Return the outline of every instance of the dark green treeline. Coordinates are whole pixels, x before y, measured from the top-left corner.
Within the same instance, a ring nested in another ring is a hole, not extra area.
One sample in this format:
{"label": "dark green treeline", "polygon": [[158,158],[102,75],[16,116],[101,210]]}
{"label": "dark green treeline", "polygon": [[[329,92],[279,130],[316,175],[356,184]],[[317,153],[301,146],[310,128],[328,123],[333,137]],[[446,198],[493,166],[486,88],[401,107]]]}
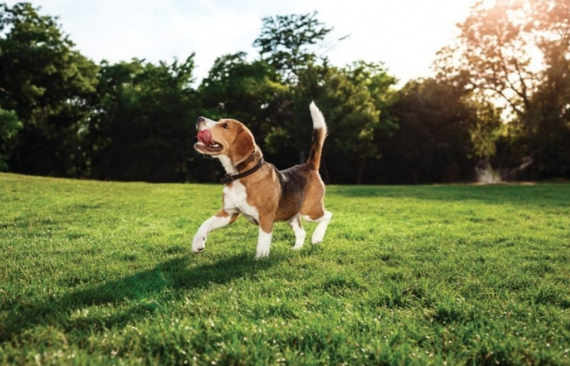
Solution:
{"label": "dark green treeline", "polygon": [[494,5],[475,3],[468,18],[459,25],[459,36],[437,54],[434,77],[409,81],[401,87],[382,62],[357,61],[342,67],[332,65],[322,53],[322,44],[333,42],[331,28],[319,21],[317,13],[263,18],[261,33],[252,43],[260,52],[254,58],[240,53],[219,56],[202,82],[195,83],[193,53],[184,60],[154,63],[139,59],[112,64],[105,61],[95,63],[79,53],[54,16],[44,14],[31,3],[0,4],[0,171],[37,175],[107,180],[166,182],[215,182],[223,173],[221,166],[194,152],[196,116],[203,115],[213,119],[228,117],[239,119],[251,129],[267,160],[284,169],[306,158],[312,133],[308,104],[314,99],[324,113],[329,127],[321,173],[328,183],[407,183],[462,182],[476,180],[476,170],[505,179],[539,179],[570,178],[570,22],[570,3],[562,0],[496,1]]}

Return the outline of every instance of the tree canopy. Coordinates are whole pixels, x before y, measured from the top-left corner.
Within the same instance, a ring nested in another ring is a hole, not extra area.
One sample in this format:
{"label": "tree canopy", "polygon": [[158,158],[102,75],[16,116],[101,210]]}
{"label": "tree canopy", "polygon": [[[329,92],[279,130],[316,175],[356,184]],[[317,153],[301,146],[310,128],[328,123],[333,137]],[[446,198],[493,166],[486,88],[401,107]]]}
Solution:
{"label": "tree canopy", "polygon": [[564,147],[570,144],[569,114],[570,102],[569,96],[570,78],[569,74],[570,58],[570,2],[563,0],[497,0],[492,2],[479,1],[474,5],[468,18],[459,25],[460,34],[454,43],[440,51],[437,65],[440,79],[463,80],[466,89],[470,90],[482,100],[506,106],[505,120],[508,140],[505,149],[518,152],[507,155],[510,160],[519,161],[522,154],[533,158],[534,177],[568,177],[569,148]]}
{"label": "tree canopy", "polygon": [[177,182],[187,181],[214,182],[224,173],[221,168],[193,152],[196,116],[204,115],[214,119],[230,116],[243,122],[251,129],[268,160],[281,169],[306,160],[312,128],[308,106],[314,100],[325,113],[329,129],[320,172],[328,183],[412,183],[473,181],[480,165],[491,167],[506,179],[570,178],[570,3],[565,0],[497,0],[475,2],[468,17],[458,25],[459,35],[440,51],[434,63],[435,77],[411,80],[402,85],[381,60],[356,60],[347,65],[332,65],[327,56],[328,44],[345,39],[334,35],[334,28],[320,21],[317,13],[279,15],[262,18],[260,35],[252,42],[259,54],[251,55],[241,52],[218,56],[204,80],[195,80],[194,53],[181,60],[150,62],[136,58],[116,63],[95,62],[82,55],[54,16],[44,14],[30,3],[0,4],[0,170],[29,174],[96,179]]}

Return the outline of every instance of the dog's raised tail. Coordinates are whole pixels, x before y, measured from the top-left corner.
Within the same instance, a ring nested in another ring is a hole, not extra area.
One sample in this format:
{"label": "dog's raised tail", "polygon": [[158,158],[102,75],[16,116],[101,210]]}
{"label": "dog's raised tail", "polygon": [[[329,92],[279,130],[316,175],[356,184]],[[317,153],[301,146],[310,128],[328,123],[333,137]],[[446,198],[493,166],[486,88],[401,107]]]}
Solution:
{"label": "dog's raised tail", "polygon": [[317,171],[319,170],[322,152],[322,150],[327,133],[327,126],[323,115],[316,105],[313,100],[310,105],[310,111],[313,123],[313,135],[311,148],[309,156],[307,163],[312,169]]}

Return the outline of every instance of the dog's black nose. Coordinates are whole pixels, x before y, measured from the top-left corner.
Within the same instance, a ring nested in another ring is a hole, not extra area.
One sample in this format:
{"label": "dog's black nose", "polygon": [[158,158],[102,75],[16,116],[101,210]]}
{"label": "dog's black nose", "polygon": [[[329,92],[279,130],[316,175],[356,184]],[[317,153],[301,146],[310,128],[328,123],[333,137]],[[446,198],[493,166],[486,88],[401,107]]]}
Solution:
{"label": "dog's black nose", "polygon": [[199,118],[198,116],[197,123],[204,122],[205,122],[206,119],[204,117],[200,116]]}

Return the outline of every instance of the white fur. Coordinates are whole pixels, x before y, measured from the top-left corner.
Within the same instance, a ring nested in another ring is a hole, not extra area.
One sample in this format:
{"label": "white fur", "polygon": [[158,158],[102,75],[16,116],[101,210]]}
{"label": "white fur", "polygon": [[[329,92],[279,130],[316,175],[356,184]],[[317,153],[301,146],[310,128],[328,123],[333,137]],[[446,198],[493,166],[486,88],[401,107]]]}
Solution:
{"label": "white fur", "polygon": [[303,215],[303,219],[312,222],[317,222],[318,224],[313,233],[312,238],[312,244],[317,244],[323,241],[324,236],[329,223],[332,218],[332,213],[329,211],[325,211],[323,216],[315,220],[311,220],[309,216]]}
{"label": "white fur", "polygon": [[259,214],[257,208],[247,203],[247,193],[245,187],[238,181],[234,181],[231,186],[225,186],[223,190],[224,198],[224,211],[231,213],[240,213],[250,222],[259,223]]}
{"label": "white fur", "polygon": [[299,250],[303,247],[304,241],[306,237],[306,233],[305,231],[300,224],[300,215],[297,215],[290,219],[288,223],[293,231],[294,231],[296,240],[293,249],[298,250]]}
{"label": "white fur", "polygon": [[[224,211],[231,213],[240,213],[250,222],[258,224],[259,222],[259,214],[257,208],[247,203],[247,192],[245,187],[239,181],[235,181],[229,186],[225,186],[223,190],[224,196]],[[255,258],[258,259],[267,257],[269,255],[272,233],[265,233],[260,226],[259,231],[258,244]]]}
{"label": "white fur", "polygon": [[259,234],[256,254],[255,259],[259,259],[264,258],[269,256],[271,240],[272,238],[272,233],[267,233],[263,231],[260,226],[259,230]]}
{"label": "white fur", "polygon": [[316,129],[325,129],[325,131],[327,127],[326,124],[324,117],[322,113],[313,101],[310,105],[310,111],[313,122],[313,128]]}
{"label": "white fur", "polygon": [[230,224],[231,220],[231,216],[223,217],[213,216],[202,223],[193,239],[192,246],[192,252],[199,252],[205,248],[205,244],[208,234],[212,231],[226,226]]}
{"label": "white fur", "polygon": [[212,120],[202,117],[205,121],[205,124],[201,124],[199,130],[200,131],[207,129],[209,129],[215,126],[218,122],[216,122]]}
{"label": "white fur", "polygon": [[[199,252],[204,249],[207,236],[211,231],[224,227],[230,224],[232,215],[240,213],[249,221],[257,224],[259,221],[259,214],[257,208],[248,204],[246,200],[247,196],[245,187],[238,181],[234,181],[231,186],[225,186],[223,190],[224,196],[224,205],[223,210],[230,216],[224,217],[214,216],[205,221],[199,228],[192,242],[192,252]],[[269,252],[269,247],[271,240],[271,232],[268,240],[266,236],[261,236],[261,228],[258,244],[258,253],[256,258],[260,258],[268,256]]]}
{"label": "white fur", "polygon": [[213,156],[217,158],[218,158],[221,163],[226,171],[227,174],[237,174],[238,172],[236,168],[231,160],[228,156],[224,155],[216,155],[218,156]]}

